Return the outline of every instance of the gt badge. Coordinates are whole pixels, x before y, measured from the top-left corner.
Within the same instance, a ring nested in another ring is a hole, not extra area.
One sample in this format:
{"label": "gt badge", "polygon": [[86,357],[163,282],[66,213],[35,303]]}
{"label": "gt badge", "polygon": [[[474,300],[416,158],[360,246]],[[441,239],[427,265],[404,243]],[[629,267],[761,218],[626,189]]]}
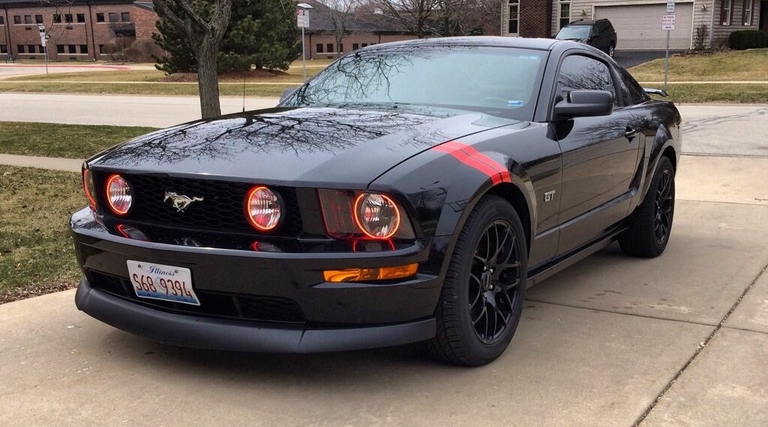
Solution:
{"label": "gt badge", "polygon": [[191,197],[184,195],[180,195],[174,192],[166,192],[164,198],[164,202],[171,200],[172,206],[177,209],[177,212],[183,212],[190,204],[194,202],[203,201],[203,197]]}
{"label": "gt badge", "polygon": [[552,191],[545,192],[544,195],[544,203],[549,202],[553,200],[555,192],[557,191],[553,190],[550,190]]}

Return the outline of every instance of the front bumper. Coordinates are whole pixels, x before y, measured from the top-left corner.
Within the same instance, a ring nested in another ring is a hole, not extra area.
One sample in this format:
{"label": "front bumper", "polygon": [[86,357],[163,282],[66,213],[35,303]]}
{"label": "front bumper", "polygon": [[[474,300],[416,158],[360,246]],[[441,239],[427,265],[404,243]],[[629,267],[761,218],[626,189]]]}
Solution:
{"label": "front bumper", "polygon": [[197,348],[235,351],[258,352],[304,353],[355,350],[391,346],[426,340],[434,337],[436,328],[434,318],[407,323],[379,326],[347,328],[314,329],[297,325],[256,324],[230,320],[204,318],[163,312],[129,302],[92,288],[84,278],[77,289],[76,304],[79,309],[97,319],[122,330],[166,344]]}
{"label": "front bumper", "polygon": [[[281,253],[185,246],[140,241],[112,234],[94,218],[87,208],[74,215],[70,223],[77,256],[85,276],[77,291],[76,303],[80,310],[115,327],[164,343],[191,347],[245,351],[308,352],[348,350],[396,345],[428,339],[435,335],[434,311],[440,294],[441,280],[435,275],[419,274],[407,279],[382,283],[330,283],[323,280],[322,271],[328,269],[367,268],[422,263],[429,258],[429,250],[422,242],[403,249],[381,252],[341,253],[335,252]],[[193,287],[200,297],[201,308],[160,303],[136,297],[128,280],[127,259],[189,268],[192,272]]]}

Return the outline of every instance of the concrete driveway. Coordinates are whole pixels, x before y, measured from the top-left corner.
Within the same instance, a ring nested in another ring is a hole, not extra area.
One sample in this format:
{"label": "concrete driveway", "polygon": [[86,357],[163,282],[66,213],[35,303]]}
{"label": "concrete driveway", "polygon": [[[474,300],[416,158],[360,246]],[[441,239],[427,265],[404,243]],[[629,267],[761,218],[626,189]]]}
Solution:
{"label": "concrete driveway", "polygon": [[[615,53],[614,58],[619,64],[626,68],[629,68],[655,59],[664,58],[666,54],[666,50],[617,50]],[[670,57],[674,54],[683,52],[681,51],[670,51]]]}
{"label": "concrete driveway", "polygon": [[530,289],[518,333],[504,356],[487,367],[468,369],[439,364],[424,357],[416,345],[371,351],[312,355],[237,354],[167,347],[118,331],[75,310],[73,290],[0,306],[0,425],[167,425],[330,426],[563,425],[648,426],[711,425],[768,426],[768,244],[768,147],[764,141],[768,123],[762,115],[768,107],[683,106],[686,154],[679,165],[675,224],[666,254],[653,260],[627,258],[614,245]]}

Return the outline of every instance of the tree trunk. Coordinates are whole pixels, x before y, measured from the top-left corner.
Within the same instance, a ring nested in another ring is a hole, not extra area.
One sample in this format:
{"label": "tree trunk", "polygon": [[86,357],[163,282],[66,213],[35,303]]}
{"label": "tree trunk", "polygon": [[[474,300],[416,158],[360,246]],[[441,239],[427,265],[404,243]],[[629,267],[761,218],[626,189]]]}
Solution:
{"label": "tree trunk", "polygon": [[197,50],[198,72],[198,83],[201,106],[201,117],[205,119],[221,116],[217,69],[217,60],[218,44],[216,40],[210,36],[204,37]]}

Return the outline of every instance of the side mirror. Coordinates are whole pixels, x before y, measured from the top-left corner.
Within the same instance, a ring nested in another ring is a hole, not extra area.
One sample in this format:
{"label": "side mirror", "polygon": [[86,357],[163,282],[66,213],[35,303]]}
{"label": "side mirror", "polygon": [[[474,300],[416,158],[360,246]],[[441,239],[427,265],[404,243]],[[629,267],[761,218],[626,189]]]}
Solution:
{"label": "side mirror", "polygon": [[568,93],[568,99],[558,102],[554,108],[554,114],[556,119],[567,119],[575,117],[602,116],[611,114],[614,106],[613,100],[613,96],[609,91],[593,90],[575,90]]}
{"label": "side mirror", "polygon": [[290,87],[285,89],[282,93],[279,102],[281,103],[287,98],[295,92],[299,87],[300,86],[293,86],[295,87]]}

